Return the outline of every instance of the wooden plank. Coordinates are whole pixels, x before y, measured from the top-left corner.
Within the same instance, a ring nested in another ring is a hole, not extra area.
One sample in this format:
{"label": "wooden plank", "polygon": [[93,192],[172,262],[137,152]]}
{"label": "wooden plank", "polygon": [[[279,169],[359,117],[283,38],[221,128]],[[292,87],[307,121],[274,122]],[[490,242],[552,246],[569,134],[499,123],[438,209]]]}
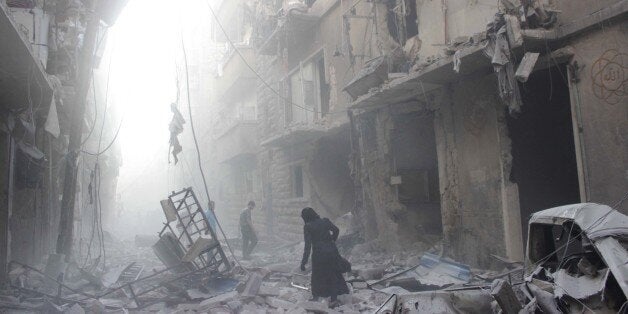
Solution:
{"label": "wooden plank", "polygon": [[491,294],[495,299],[505,314],[518,314],[522,307],[517,298],[512,288],[509,283],[501,279],[497,279],[499,280],[495,280],[491,289]]}

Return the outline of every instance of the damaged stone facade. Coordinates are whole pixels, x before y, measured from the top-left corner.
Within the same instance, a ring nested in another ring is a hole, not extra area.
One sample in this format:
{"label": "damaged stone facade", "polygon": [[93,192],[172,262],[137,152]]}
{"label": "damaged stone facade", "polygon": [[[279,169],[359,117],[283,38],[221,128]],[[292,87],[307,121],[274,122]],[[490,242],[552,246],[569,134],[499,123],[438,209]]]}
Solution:
{"label": "damaged stone facade", "polygon": [[[81,40],[85,31],[86,8],[82,2],[62,1],[1,1],[0,6],[0,40],[4,43],[0,53],[0,70],[1,76],[0,117],[2,121],[0,151],[2,156],[0,185],[2,192],[0,211],[0,283],[9,283],[2,276],[6,275],[9,261],[38,265],[47,256],[54,254],[60,229],[61,203],[64,183],[64,175],[68,151],[68,136],[70,132],[70,116],[75,104]],[[118,210],[116,186],[121,158],[116,146],[105,152],[99,153],[115,135],[119,118],[111,109],[105,116],[105,91],[106,73],[98,70],[106,42],[105,23],[112,23],[107,17],[116,16],[116,3],[112,6],[103,5],[97,8],[103,21],[98,38],[100,44],[94,53],[94,82],[87,94],[83,140],[78,163],[73,245],[77,254],[84,254],[90,245],[99,246],[103,237],[94,228],[94,221],[110,221]],[[100,133],[103,140],[99,142]]]}
{"label": "damaged stone facade", "polygon": [[[391,130],[396,129],[393,116],[396,108],[413,106],[415,111],[428,110],[432,115],[438,155],[438,178],[443,238],[446,251],[459,260],[484,267],[491,267],[490,253],[521,261],[528,218],[533,212],[562,204],[594,201],[612,204],[620,200],[627,189],[625,161],[611,162],[608,158],[625,159],[628,142],[616,132],[626,120],[626,106],[616,105],[627,101],[621,80],[612,79],[624,70],[612,63],[626,52],[625,28],[626,1],[611,1],[598,11],[582,1],[578,12],[559,1],[541,4],[557,21],[546,28],[534,26],[531,15],[527,25],[517,13],[500,3],[499,12],[513,12],[505,17],[508,43],[515,69],[524,52],[539,52],[541,56],[527,82],[518,84],[521,101],[519,111],[505,105],[497,87],[501,85],[484,53],[486,22],[492,22],[497,9],[464,7],[461,1],[445,1],[446,9],[442,16],[434,15],[436,2],[417,1],[420,38],[423,43],[410,73],[400,79],[393,79],[357,98],[352,105],[360,137],[361,183],[365,196],[364,206],[367,217],[375,217],[375,223],[381,239],[383,230],[399,229],[399,217],[409,217],[408,209],[400,206],[398,193],[392,186],[395,156],[391,147]],[[420,225],[426,218],[415,218],[415,225]],[[606,182],[594,181],[592,177],[605,178]],[[435,44],[447,43],[444,49]],[[620,211],[626,212],[625,203]],[[417,136],[413,145],[419,144]]]}
{"label": "damaged stone facade", "polygon": [[[255,1],[246,4],[256,17],[249,44],[254,56],[257,126],[251,162],[255,171],[256,193],[246,196],[259,201],[255,219],[262,230],[287,239],[301,234],[300,208],[311,206],[332,219],[351,212],[365,241],[377,241],[392,250],[405,243],[433,241],[442,237],[446,253],[454,258],[481,267],[494,267],[491,253],[522,261],[529,215],[537,211],[559,205],[591,201],[613,205],[627,190],[626,172],[627,144],[624,127],[627,116],[625,82],[618,78],[625,72],[626,36],[626,1],[603,1],[598,3],[551,1],[471,1],[316,1]],[[245,205],[244,197],[228,209],[234,212]],[[536,62],[524,65],[522,59],[529,56]]]}

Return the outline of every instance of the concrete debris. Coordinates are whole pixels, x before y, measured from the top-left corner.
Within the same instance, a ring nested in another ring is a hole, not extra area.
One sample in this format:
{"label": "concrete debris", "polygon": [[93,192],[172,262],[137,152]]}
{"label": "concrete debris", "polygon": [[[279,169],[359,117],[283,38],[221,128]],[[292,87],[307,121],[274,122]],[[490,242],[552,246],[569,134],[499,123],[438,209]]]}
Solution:
{"label": "concrete debris", "polygon": [[229,301],[231,301],[236,298],[238,294],[236,291],[234,291],[223,294],[207,299],[203,301],[198,304],[197,310],[202,311],[207,311],[211,309],[227,303]]}
{"label": "concrete debris", "polygon": [[491,308],[492,296],[486,291],[479,288],[474,290],[458,291],[451,292],[447,291],[440,291],[422,292],[406,295],[398,296],[394,296],[395,302],[392,312],[388,309],[379,309],[376,313],[488,313],[492,312]]}
{"label": "concrete debris", "polygon": [[453,58],[453,68],[456,73],[458,73],[460,72],[461,60],[460,55],[461,57],[461,50],[459,50],[455,52]]}
{"label": "concrete debris", "polygon": [[491,294],[495,299],[499,305],[502,311],[506,314],[516,314],[523,309],[513,290],[510,284],[502,279],[498,279],[493,282],[491,289]]}
{"label": "concrete debris", "polygon": [[489,42],[485,49],[485,54],[490,58],[498,78],[498,89],[500,97],[504,103],[509,109],[511,115],[517,114],[521,109],[522,101],[517,82],[515,78],[514,67],[512,60],[510,45],[508,40],[506,22],[503,14],[497,13],[494,20],[487,25],[487,33]]}
{"label": "concrete debris", "polygon": [[[529,265],[539,265],[525,279],[525,284],[520,286],[527,299],[522,304],[528,309],[534,303],[545,313],[558,313],[580,311],[618,312],[626,301],[627,295],[622,286],[626,284],[624,279],[628,274],[625,267],[617,267],[621,259],[624,266],[628,256],[626,250],[615,237],[625,237],[628,217],[604,205],[592,204],[577,204],[553,208],[535,213],[530,219],[527,245]],[[553,232],[558,236],[553,236]]]}
{"label": "concrete debris", "polygon": [[370,89],[379,86],[383,83],[388,80],[388,64],[385,56],[381,56],[366,62],[363,68],[356,74],[354,79],[350,82],[342,89],[345,91],[354,99],[369,92]]}
{"label": "concrete debris", "polygon": [[[297,267],[300,256],[292,245],[260,243],[261,249],[251,260],[243,261],[245,269],[236,266],[222,276],[200,275],[201,280],[177,280],[179,273],[160,267],[157,259],[147,247],[133,248],[142,254],[132,256],[138,261],[111,257],[120,266],[110,267],[106,271],[95,269],[94,274],[105,274],[96,279],[106,282],[108,287],[91,283],[82,277],[77,266],[66,267],[66,283],[81,288],[61,297],[58,302],[53,293],[49,296],[31,293],[31,284],[43,284],[46,275],[17,264],[11,269],[11,281],[22,286],[24,295],[38,296],[39,300],[28,304],[17,298],[0,297],[0,305],[23,310],[33,308],[60,313],[104,313],[134,310],[165,313],[201,312],[206,313],[376,313],[436,312],[445,313],[532,313],[539,309],[546,313],[562,313],[570,309],[581,309],[583,304],[590,309],[618,311],[624,299],[619,293],[619,284],[609,278],[621,278],[622,245],[612,237],[620,233],[619,228],[612,231],[597,227],[596,221],[601,221],[610,217],[621,222],[624,216],[594,203],[539,212],[531,220],[529,239],[530,264],[539,264],[532,273],[524,278],[518,274],[523,271],[521,262],[494,255],[503,270],[482,271],[442,256],[440,245],[419,245],[397,252],[391,252],[377,242],[358,244],[353,249],[354,255],[347,255],[355,269],[345,278],[352,287],[349,294],[339,296],[337,306],[331,309],[328,298],[313,302],[309,289],[309,274],[300,272]],[[568,248],[569,252],[579,249],[559,263],[564,251],[560,249],[556,259],[544,260],[542,252],[555,251],[559,246],[548,241],[565,241],[566,237],[579,242]],[[143,276],[154,280],[114,281],[136,265],[148,269]],[[562,240],[555,237],[543,238],[548,233],[545,228],[555,228],[564,232]],[[136,296],[153,287],[158,287],[144,297]]]}
{"label": "concrete debris", "polygon": [[245,296],[250,297],[256,296],[261,286],[263,277],[262,276],[258,274],[253,272],[254,273],[250,273],[242,292],[241,291],[241,295]]}
{"label": "concrete debris", "polygon": [[529,76],[532,72],[537,61],[539,56],[539,53],[526,52],[517,69],[515,75],[518,81],[523,83],[527,82]]}

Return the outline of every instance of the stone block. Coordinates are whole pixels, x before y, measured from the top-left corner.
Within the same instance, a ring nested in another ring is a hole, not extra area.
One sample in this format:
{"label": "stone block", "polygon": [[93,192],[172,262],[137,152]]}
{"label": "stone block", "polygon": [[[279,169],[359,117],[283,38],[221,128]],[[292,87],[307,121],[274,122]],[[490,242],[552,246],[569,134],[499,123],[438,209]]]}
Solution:
{"label": "stone block", "polygon": [[281,309],[291,309],[295,307],[295,304],[275,297],[266,297],[266,304],[274,308]]}
{"label": "stone block", "polygon": [[261,286],[262,281],[263,277],[260,274],[252,272],[253,273],[250,273],[246,283],[241,293],[242,296],[252,297],[256,296]]}
{"label": "stone block", "polygon": [[203,301],[198,305],[198,311],[208,311],[208,310],[219,306],[223,303],[225,303],[232,300],[233,299],[237,296],[237,292],[233,291],[230,292],[226,293],[225,293]]}

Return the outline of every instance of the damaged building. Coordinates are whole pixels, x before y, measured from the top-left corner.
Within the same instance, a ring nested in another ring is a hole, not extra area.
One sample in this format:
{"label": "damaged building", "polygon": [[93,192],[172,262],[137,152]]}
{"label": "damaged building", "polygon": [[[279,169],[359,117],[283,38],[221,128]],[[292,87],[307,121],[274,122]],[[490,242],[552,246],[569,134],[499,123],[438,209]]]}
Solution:
{"label": "damaged building", "polygon": [[[78,1],[1,1],[0,6],[0,65],[0,116],[2,120],[1,166],[0,257],[0,282],[8,284],[7,275],[10,261],[35,264],[50,254],[59,253],[62,259],[69,246],[82,255],[93,248],[94,257],[99,255],[97,247],[103,240],[102,234],[97,234],[94,225],[114,219],[117,206],[116,187],[120,158],[118,150],[107,146],[118,130],[119,118],[112,109],[107,113],[106,74],[97,68],[106,67],[100,61],[106,45],[106,30],[121,8],[118,2],[98,7],[100,17],[93,54],[93,65],[90,69],[86,89],[80,88],[78,74],[89,7]],[[78,150],[69,150],[73,111],[82,105],[81,92],[87,97]],[[68,182],[76,182],[76,189],[71,191],[73,202],[64,204],[62,200]],[[75,180],[71,181],[66,175],[71,160],[75,161]],[[74,234],[69,245],[61,245],[58,238],[69,233]]]}
{"label": "damaged building", "polygon": [[[0,187],[0,307],[36,312],[83,312],[338,313],[542,313],[626,312],[628,308],[627,245],[628,231],[628,0],[222,0],[156,4],[163,12],[151,11],[138,1],[122,30],[112,27],[126,0],[0,0]],[[125,35],[122,44],[159,42],[125,61],[152,60],[123,74],[143,74],[126,81],[125,91],[109,91],[112,52],[105,53],[109,32]],[[122,152],[116,141],[124,120],[120,109],[137,101],[150,104],[132,113],[136,119],[129,137],[136,136],[133,158],[141,167],[122,169]],[[321,267],[336,277],[318,299]],[[133,175],[124,188],[117,189],[120,172]],[[312,237],[311,223],[324,221],[320,233]],[[139,13],[158,16],[149,22],[137,19]],[[124,191],[128,211],[120,204]],[[151,81],[150,75],[172,78]],[[167,58],[148,58],[153,53]]]}
{"label": "damaged building", "polygon": [[626,1],[577,2],[549,1],[428,1],[245,1],[222,4],[242,10],[237,19],[221,16],[232,23],[231,31],[238,53],[230,46],[220,80],[226,85],[219,99],[233,112],[218,120],[236,125],[223,135],[238,137],[221,161],[230,164],[231,182],[222,186],[239,199],[227,202],[229,211],[238,211],[250,199],[261,200],[258,222],[277,235],[290,236],[301,233],[298,209],[311,205],[332,219],[351,212],[366,241],[376,240],[391,246],[408,241],[443,238],[447,254],[475,265],[489,267],[491,253],[522,261],[529,216],[539,210],[563,204],[593,201],[607,204],[618,200],[626,190],[626,122],[625,69]]}
{"label": "damaged building", "polygon": [[[625,48],[626,1],[611,1],[607,3],[526,1],[514,6],[510,1],[500,1],[499,11],[481,2],[443,1],[444,8],[434,2],[417,1],[420,48],[417,54],[409,56],[414,61],[409,73],[379,85],[355,98],[351,105],[358,141],[354,142],[358,156],[359,182],[368,198],[363,201],[363,210],[381,213],[372,217],[378,234],[400,235],[409,229],[440,223],[446,250],[458,259],[488,268],[490,254],[504,255],[514,260],[522,260],[528,218],[536,211],[563,204],[593,201],[611,204],[620,199],[627,189],[625,174],[627,143],[625,137],[626,111],[624,87],[605,89],[608,83],[624,84],[614,79],[617,69],[603,60],[619,60]],[[610,156],[619,158],[615,163],[605,159]],[[441,8],[443,15],[431,14]],[[434,25],[440,25],[441,29],[432,32]]]}

